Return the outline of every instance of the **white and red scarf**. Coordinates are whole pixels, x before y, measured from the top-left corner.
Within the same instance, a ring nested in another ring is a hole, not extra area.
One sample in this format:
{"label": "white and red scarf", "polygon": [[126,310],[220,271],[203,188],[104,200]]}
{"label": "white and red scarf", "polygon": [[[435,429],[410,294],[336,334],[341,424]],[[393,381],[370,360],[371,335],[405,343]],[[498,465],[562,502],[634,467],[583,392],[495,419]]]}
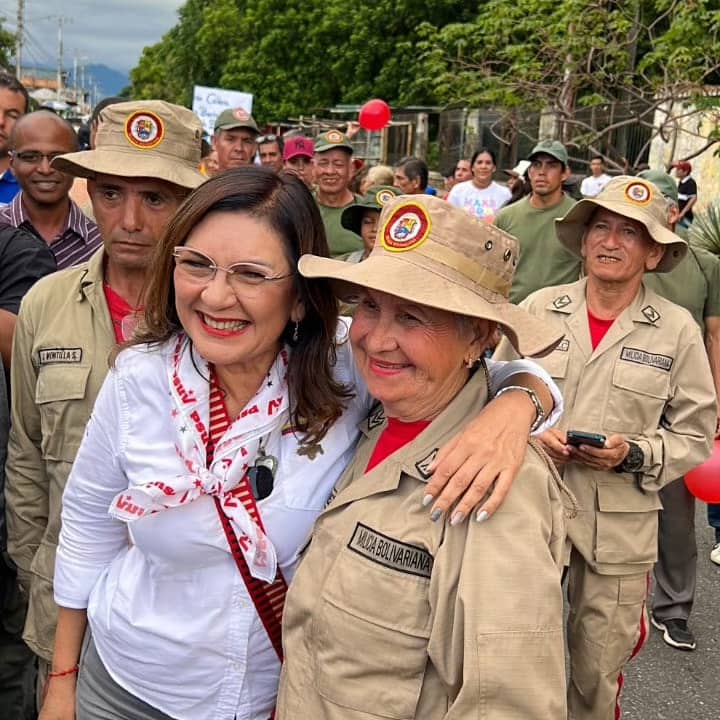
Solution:
{"label": "white and red scarf", "polygon": [[251,517],[235,491],[256,459],[262,438],[279,429],[288,421],[289,405],[287,382],[288,348],[281,349],[261,387],[237,418],[233,421],[216,446],[210,468],[206,467],[209,426],[210,367],[193,349],[189,339],[182,333],[176,338],[168,366],[169,389],[172,400],[169,422],[175,426],[175,449],[185,468],[186,473],[132,487],[118,494],[112,501],[109,512],[113,517],[129,523],[143,516],[189,503],[204,495],[218,498],[223,511],[231,521],[252,577],[270,583],[275,579],[277,570],[276,550],[261,528]]}

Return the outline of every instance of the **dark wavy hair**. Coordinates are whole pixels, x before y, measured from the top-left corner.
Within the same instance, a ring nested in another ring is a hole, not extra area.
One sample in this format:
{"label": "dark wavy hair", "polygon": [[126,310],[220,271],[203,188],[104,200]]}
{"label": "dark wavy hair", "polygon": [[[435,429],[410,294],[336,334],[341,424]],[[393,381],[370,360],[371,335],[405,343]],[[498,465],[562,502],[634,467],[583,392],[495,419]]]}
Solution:
{"label": "dark wavy hair", "polygon": [[[275,173],[265,168],[250,166],[223,172],[209,179],[189,195],[170,222],[153,256],[145,298],[144,321],[132,344],[166,342],[182,328],[176,311],[173,278],[174,265],[173,250],[175,246],[183,245],[194,228],[211,213],[242,212],[268,223],[282,240],[290,267],[296,269],[300,256],[307,253],[328,256],[328,247],[323,223],[316,202],[302,181],[290,173]],[[335,337],[338,319],[338,303],[326,279],[307,279],[296,273],[295,288],[306,309],[297,341],[292,340],[294,324],[288,321],[281,339],[293,346],[288,375],[291,406],[291,421],[304,435],[302,442],[310,444],[321,440],[353,394],[351,389],[332,379],[332,368],[336,361]]]}
{"label": "dark wavy hair", "polygon": [[480,147],[474,152],[471,158],[471,167],[473,166],[477,158],[482,154],[487,154],[492,158],[493,165],[497,165],[496,155],[494,151],[486,147]]}

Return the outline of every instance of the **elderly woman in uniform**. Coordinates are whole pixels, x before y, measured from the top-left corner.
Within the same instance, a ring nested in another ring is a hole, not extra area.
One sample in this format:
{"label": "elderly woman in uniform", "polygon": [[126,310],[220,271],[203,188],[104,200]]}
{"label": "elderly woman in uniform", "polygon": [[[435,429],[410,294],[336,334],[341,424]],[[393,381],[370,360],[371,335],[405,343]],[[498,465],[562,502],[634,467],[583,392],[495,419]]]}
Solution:
{"label": "elderly woman in uniform", "polygon": [[488,376],[483,356],[498,325],[523,356],[549,352],[561,337],[507,301],[519,247],[513,237],[438,199],[423,195],[393,199],[383,207],[376,245],[367,259],[354,265],[311,256],[301,258],[299,270],[307,278],[331,278],[338,296],[358,302],[349,336],[359,371],[372,395],[380,402],[361,428],[364,436],[353,460],[335,488],[332,501],[316,522],[313,538],[297,572],[287,600],[283,629],[286,661],[282,673],[277,717],[281,720],[312,718],[339,720],[468,718],[546,720],[566,717],[561,581],[564,510],[562,487],[550,461],[531,446],[503,505],[485,522],[460,524],[451,514],[427,524],[421,510],[430,465],[442,443],[462,429],[489,399]]}

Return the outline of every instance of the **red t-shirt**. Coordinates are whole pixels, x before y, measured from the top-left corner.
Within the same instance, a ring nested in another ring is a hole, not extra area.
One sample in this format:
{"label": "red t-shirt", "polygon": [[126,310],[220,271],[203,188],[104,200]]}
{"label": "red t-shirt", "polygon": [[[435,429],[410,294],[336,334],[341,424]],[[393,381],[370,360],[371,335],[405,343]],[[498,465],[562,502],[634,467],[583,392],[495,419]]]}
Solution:
{"label": "red t-shirt", "polygon": [[595,349],[601,341],[614,322],[614,319],[606,320],[598,318],[591,313],[589,309],[587,311],[592,348]]}
{"label": "red t-shirt", "polygon": [[118,344],[123,342],[129,338],[134,328],[134,323],[132,328],[125,328],[126,332],[123,332],[123,319],[139,310],[132,307],[105,282],[103,287],[106,300],[110,314],[116,341]]}
{"label": "red t-shirt", "polygon": [[411,441],[425,429],[429,425],[431,421],[425,420],[407,423],[395,418],[388,417],[388,425],[379,437],[371,457],[366,468],[366,472],[368,472],[390,455]]}

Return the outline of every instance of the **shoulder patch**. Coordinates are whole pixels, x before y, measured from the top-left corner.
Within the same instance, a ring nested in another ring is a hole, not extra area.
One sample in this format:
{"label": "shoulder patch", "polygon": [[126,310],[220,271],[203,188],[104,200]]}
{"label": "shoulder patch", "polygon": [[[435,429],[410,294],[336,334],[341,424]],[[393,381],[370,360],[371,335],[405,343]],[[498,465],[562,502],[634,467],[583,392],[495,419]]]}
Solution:
{"label": "shoulder patch", "polygon": [[675,360],[670,356],[648,352],[644,350],[628,347],[623,347],[621,351],[620,358],[622,360],[653,367],[669,372]]}
{"label": "shoulder patch", "polygon": [[38,351],[39,365],[62,363],[70,363],[74,364],[82,361],[83,352],[82,348],[45,348]]}
{"label": "shoulder patch", "polygon": [[653,306],[649,305],[641,309],[642,313],[648,321],[654,324],[662,317]]}
{"label": "shoulder patch", "polygon": [[423,548],[400,541],[383,534],[361,523],[357,523],[355,529],[347,547],[358,554],[385,567],[404,573],[430,579],[434,560],[431,554]]}
{"label": "shoulder patch", "polygon": [[572,301],[569,295],[564,295],[555,299],[552,304],[556,309],[562,309],[570,305]]}
{"label": "shoulder patch", "polygon": [[440,448],[434,448],[429,454],[415,463],[415,467],[423,479],[427,479],[432,475],[429,471],[429,467],[437,455]]}
{"label": "shoulder patch", "polygon": [[382,405],[378,405],[370,414],[367,419],[367,427],[368,431],[369,431],[379,426],[383,423],[385,419],[384,412]]}

